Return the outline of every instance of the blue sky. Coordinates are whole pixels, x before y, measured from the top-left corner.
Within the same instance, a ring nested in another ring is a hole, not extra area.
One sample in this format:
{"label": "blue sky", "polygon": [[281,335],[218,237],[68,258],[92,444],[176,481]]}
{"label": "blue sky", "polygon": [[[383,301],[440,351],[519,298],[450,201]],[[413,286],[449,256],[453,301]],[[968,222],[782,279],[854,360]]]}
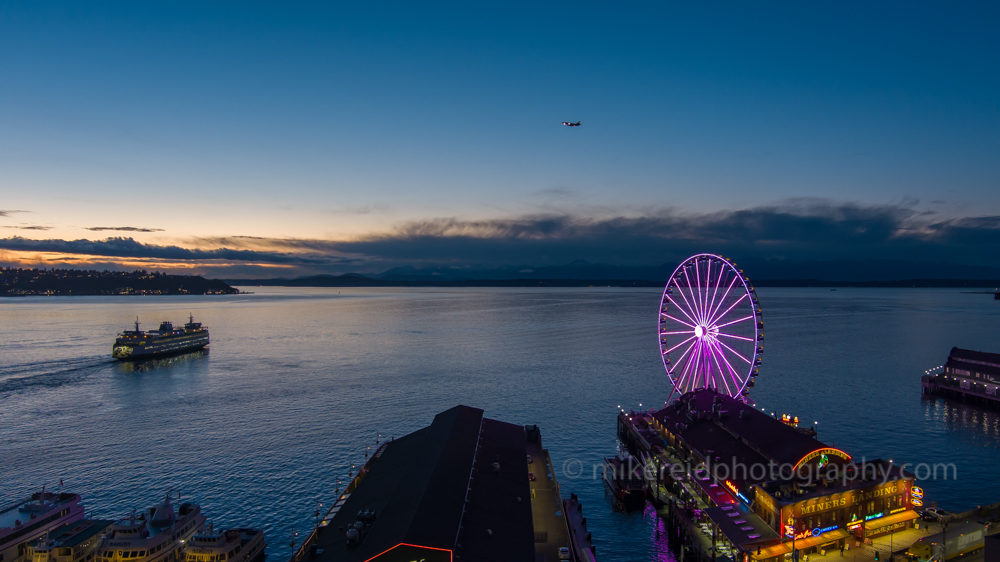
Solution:
{"label": "blue sky", "polygon": [[[989,265],[1000,222],[1000,9],[997,3],[699,3],[695,5],[580,3],[366,3],[0,2],[0,249],[0,261],[11,263],[93,263],[124,258],[68,243],[126,236],[140,248],[229,249],[312,256],[320,262],[282,263],[289,273],[379,270],[398,265],[490,265],[593,260],[670,261],[682,237],[697,251],[731,247],[754,258],[834,259],[858,247],[850,236],[814,250],[775,245],[768,230],[719,232],[730,212],[770,209],[782,216],[840,222],[846,209],[893,214],[892,232],[865,247],[863,258],[885,259],[907,235],[970,264]],[[616,241],[633,252],[587,252],[601,232],[586,228],[617,220],[666,220],[687,225]],[[212,258],[163,261],[163,252],[137,250],[125,258],[166,268],[249,272],[279,267],[274,262]],[[446,251],[458,241],[498,243],[513,247],[501,257]],[[573,230],[510,229],[496,225],[551,224],[554,218]],[[958,228],[975,230],[974,244],[941,236]],[[407,252],[377,254],[387,241],[405,241]],[[528,238],[533,249],[518,254],[516,241]],[[583,121],[579,129],[560,126],[562,120]]]}

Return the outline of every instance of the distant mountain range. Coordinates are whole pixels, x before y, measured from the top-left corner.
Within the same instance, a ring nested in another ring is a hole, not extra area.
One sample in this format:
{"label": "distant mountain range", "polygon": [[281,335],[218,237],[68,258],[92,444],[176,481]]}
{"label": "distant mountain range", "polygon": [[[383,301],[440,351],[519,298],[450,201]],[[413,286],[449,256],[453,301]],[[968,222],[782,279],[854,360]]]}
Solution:
{"label": "distant mountain range", "polygon": [[[294,278],[242,279],[226,280],[233,285],[336,287],[400,287],[405,286],[474,287],[551,287],[618,286],[647,287],[662,286],[676,267],[676,263],[647,267],[616,266],[578,261],[566,265],[541,267],[515,266],[492,269],[453,268],[439,267],[427,268],[403,267],[391,269],[380,274],[319,275]],[[788,262],[775,260],[746,261],[739,264],[756,286],[805,287],[936,287],[991,288],[1000,286],[1000,268],[943,263],[845,261],[837,262]]]}

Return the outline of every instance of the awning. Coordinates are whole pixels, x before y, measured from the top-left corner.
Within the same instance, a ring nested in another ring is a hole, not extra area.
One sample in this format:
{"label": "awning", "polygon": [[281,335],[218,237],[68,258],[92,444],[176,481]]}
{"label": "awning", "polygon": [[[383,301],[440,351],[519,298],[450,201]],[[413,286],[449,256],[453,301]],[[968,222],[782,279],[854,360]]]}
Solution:
{"label": "awning", "polygon": [[714,483],[707,479],[703,480],[695,477],[691,478],[707,495],[715,506],[719,506],[738,505],[738,502],[728,490],[724,487]]}
{"label": "awning", "polygon": [[[852,535],[847,530],[841,529],[837,529],[822,534],[818,536],[799,539],[794,540],[795,549],[802,550],[808,548],[833,542],[847,537]],[[751,556],[754,560],[761,560],[784,555],[791,552],[793,541],[787,540],[783,543],[762,548],[760,554],[755,551],[750,552]]]}
{"label": "awning", "polygon": [[876,532],[885,527],[919,518],[919,514],[912,510],[907,510],[902,512],[882,517],[877,519],[866,521],[865,526],[867,533]]}
{"label": "awning", "polygon": [[772,529],[758,516],[741,505],[714,507],[703,510],[705,514],[709,516],[722,534],[730,542],[745,551],[749,551],[752,545],[759,542],[766,542],[776,540],[779,535]]}

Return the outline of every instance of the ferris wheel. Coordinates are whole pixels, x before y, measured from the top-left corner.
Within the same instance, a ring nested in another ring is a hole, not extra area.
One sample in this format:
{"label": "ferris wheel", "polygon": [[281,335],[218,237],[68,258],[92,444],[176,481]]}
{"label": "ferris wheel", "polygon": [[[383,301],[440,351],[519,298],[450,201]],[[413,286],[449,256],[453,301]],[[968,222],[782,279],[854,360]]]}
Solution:
{"label": "ferris wheel", "polygon": [[672,274],[665,288],[661,302],[659,318],[659,339],[663,364],[675,390],[683,394],[698,389],[709,388],[744,401],[759,372],[763,350],[763,320],[757,296],[747,277],[728,259],[714,254],[698,254],[683,261]]}

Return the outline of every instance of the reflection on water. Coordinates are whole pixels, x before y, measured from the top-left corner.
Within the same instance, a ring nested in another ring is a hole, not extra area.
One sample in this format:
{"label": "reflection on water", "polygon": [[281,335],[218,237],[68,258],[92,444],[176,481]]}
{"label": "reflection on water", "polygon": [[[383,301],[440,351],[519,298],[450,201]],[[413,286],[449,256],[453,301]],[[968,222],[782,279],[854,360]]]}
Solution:
{"label": "reflection on water", "polygon": [[963,440],[971,440],[979,442],[982,446],[1000,449],[1000,414],[995,410],[950,397],[943,397],[925,396],[923,404],[925,418],[930,421],[936,422],[957,434],[956,437]]}
{"label": "reflection on water", "polygon": [[167,357],[133,361],[119,361],[115,368],[116,371],[125,373],[136,372],[146,372],[170,367],[182,363],[201,360],[209,356],[209,348],[203,348],[203,349],[187,353]]}

